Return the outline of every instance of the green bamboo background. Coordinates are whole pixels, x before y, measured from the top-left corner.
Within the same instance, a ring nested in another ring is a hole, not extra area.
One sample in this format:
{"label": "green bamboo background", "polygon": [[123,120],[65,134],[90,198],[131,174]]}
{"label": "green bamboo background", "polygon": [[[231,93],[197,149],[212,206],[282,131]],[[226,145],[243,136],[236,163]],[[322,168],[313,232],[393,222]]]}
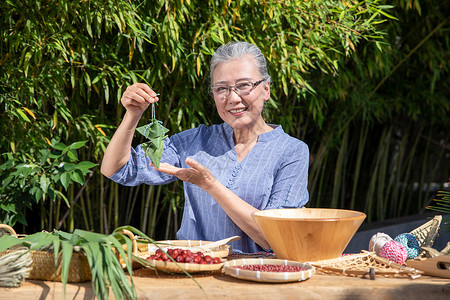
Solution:
{"label": "green bamboo background", "polygon": [[[336,207],[365,211],[368,222],[419,213],[429,204],[435,193],[450,176],[449,26],[449,3],[424,0],[368,1],[215,1],[211,0],[133,1],[6,0],[1,3],[0,77],[1,157],[0,221],[19,226],[18,232],[32,232],[56,228],[71,231],[77,228],[107,233],[122,225],[136,226],[153,238],[173,238],[179,224],[183,206],[182,185],[122,187],[103,177],[96,166],[83,176],[82,185],[72,178],[67,187],[62,182],[62,169],[39,156],[43,149],[53,149],[52,138],[67,145],[79,141],[88,141],[72,159],[100,164],[104,150],[124,112],[120,103],[121,93],[133,82],[146,82],[161,95],[155,116],[173,133],[203,124],[221,122],[207,93],[209,60],[215,48],[231,40],[245,40],[258,44],[268,59],[272,81],[272,98],[265,112],[268,123],[282,124],[286,132],[305,141],[310,146],[311,156],[309,185],[310,197],[309,207]],[[44,166],[40,172],[33,173],[23,166],[35,162]],[[49,178],[48,185],[39,184],[43,174]],[[148,111],[141,122],[146,124],[151,117]],[[6,183],[13,173],[18,180]],[[136,145],[142,140],[136,135]],[[45,187],[47,192],[37,195]]]}

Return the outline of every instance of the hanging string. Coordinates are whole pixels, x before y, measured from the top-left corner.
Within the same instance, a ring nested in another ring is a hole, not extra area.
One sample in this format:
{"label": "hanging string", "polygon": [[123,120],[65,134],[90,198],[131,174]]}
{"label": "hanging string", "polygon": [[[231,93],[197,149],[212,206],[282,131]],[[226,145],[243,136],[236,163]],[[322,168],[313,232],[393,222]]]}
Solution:
{"label": "hanging string", "polygon": [[155,102],[153,102],[152,105],[152,120],[156,119],[155,114]]}
{"label": "hanging string", "polygon": [[152,106],[152,122],[149,123],[146,127],[144,131],[144,137],[149,127],[153,124],[153,120],[157,119],[156,118],[155,113],[155,104],[153,101]]}

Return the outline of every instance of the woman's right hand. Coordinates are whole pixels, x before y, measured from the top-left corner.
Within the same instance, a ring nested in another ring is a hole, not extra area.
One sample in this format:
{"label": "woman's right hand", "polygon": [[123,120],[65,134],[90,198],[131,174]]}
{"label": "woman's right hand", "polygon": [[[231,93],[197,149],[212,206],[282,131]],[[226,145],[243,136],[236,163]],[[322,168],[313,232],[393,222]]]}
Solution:
{"label": "woman's right hand", "polygon": [[159,99],[156,94],[147,84],[143,83],[135,83],[134,85],[128,86],[126,90],[123,94],[121,100],[122,105],[124,106],[128,113],[131,113],[136,116],[140,117],[150,104],[159,101]]}
{"label": "woman's right hand", "polygon": [[101,167],[101,171],[105,176],[110,177],[120,169],[124,165],[128,162],[130,155],[130,151],[135,130],[143,113],[151,103],[157,102],[159,100],[155,92],[147,85],[143,83],[135,83],[127,88],[123,94],[121,100],[122,105],[126,108],[126,112],[122,121],[107,147],[103,159]]}

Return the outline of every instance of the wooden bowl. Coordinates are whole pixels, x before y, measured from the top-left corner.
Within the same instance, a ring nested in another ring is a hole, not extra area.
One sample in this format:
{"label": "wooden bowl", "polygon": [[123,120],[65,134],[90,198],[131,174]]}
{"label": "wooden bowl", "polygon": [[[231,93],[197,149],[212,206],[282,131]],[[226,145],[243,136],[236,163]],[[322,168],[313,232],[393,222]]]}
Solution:
{"label": "wooden bowl", "polygon": [[356,211],[339,209],[305,208],[298,209],[275,209],[256,212],[252,216],[265,235],[266,239],[278,258],[304,262],[311,262],[320,260],[331,259],[341,256],[346,247],[366,217],[364,213]]}

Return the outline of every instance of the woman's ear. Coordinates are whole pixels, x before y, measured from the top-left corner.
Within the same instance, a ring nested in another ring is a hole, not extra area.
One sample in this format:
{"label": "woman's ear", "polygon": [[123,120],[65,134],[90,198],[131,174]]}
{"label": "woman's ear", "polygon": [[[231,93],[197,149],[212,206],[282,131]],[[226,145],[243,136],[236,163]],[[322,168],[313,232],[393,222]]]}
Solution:
{"label": "woman's ear", "polygon": [[264,89],[266,96],[265,94],[264,101],[268,101],[270,98],[270,80],[268,83],[264,85]]}

